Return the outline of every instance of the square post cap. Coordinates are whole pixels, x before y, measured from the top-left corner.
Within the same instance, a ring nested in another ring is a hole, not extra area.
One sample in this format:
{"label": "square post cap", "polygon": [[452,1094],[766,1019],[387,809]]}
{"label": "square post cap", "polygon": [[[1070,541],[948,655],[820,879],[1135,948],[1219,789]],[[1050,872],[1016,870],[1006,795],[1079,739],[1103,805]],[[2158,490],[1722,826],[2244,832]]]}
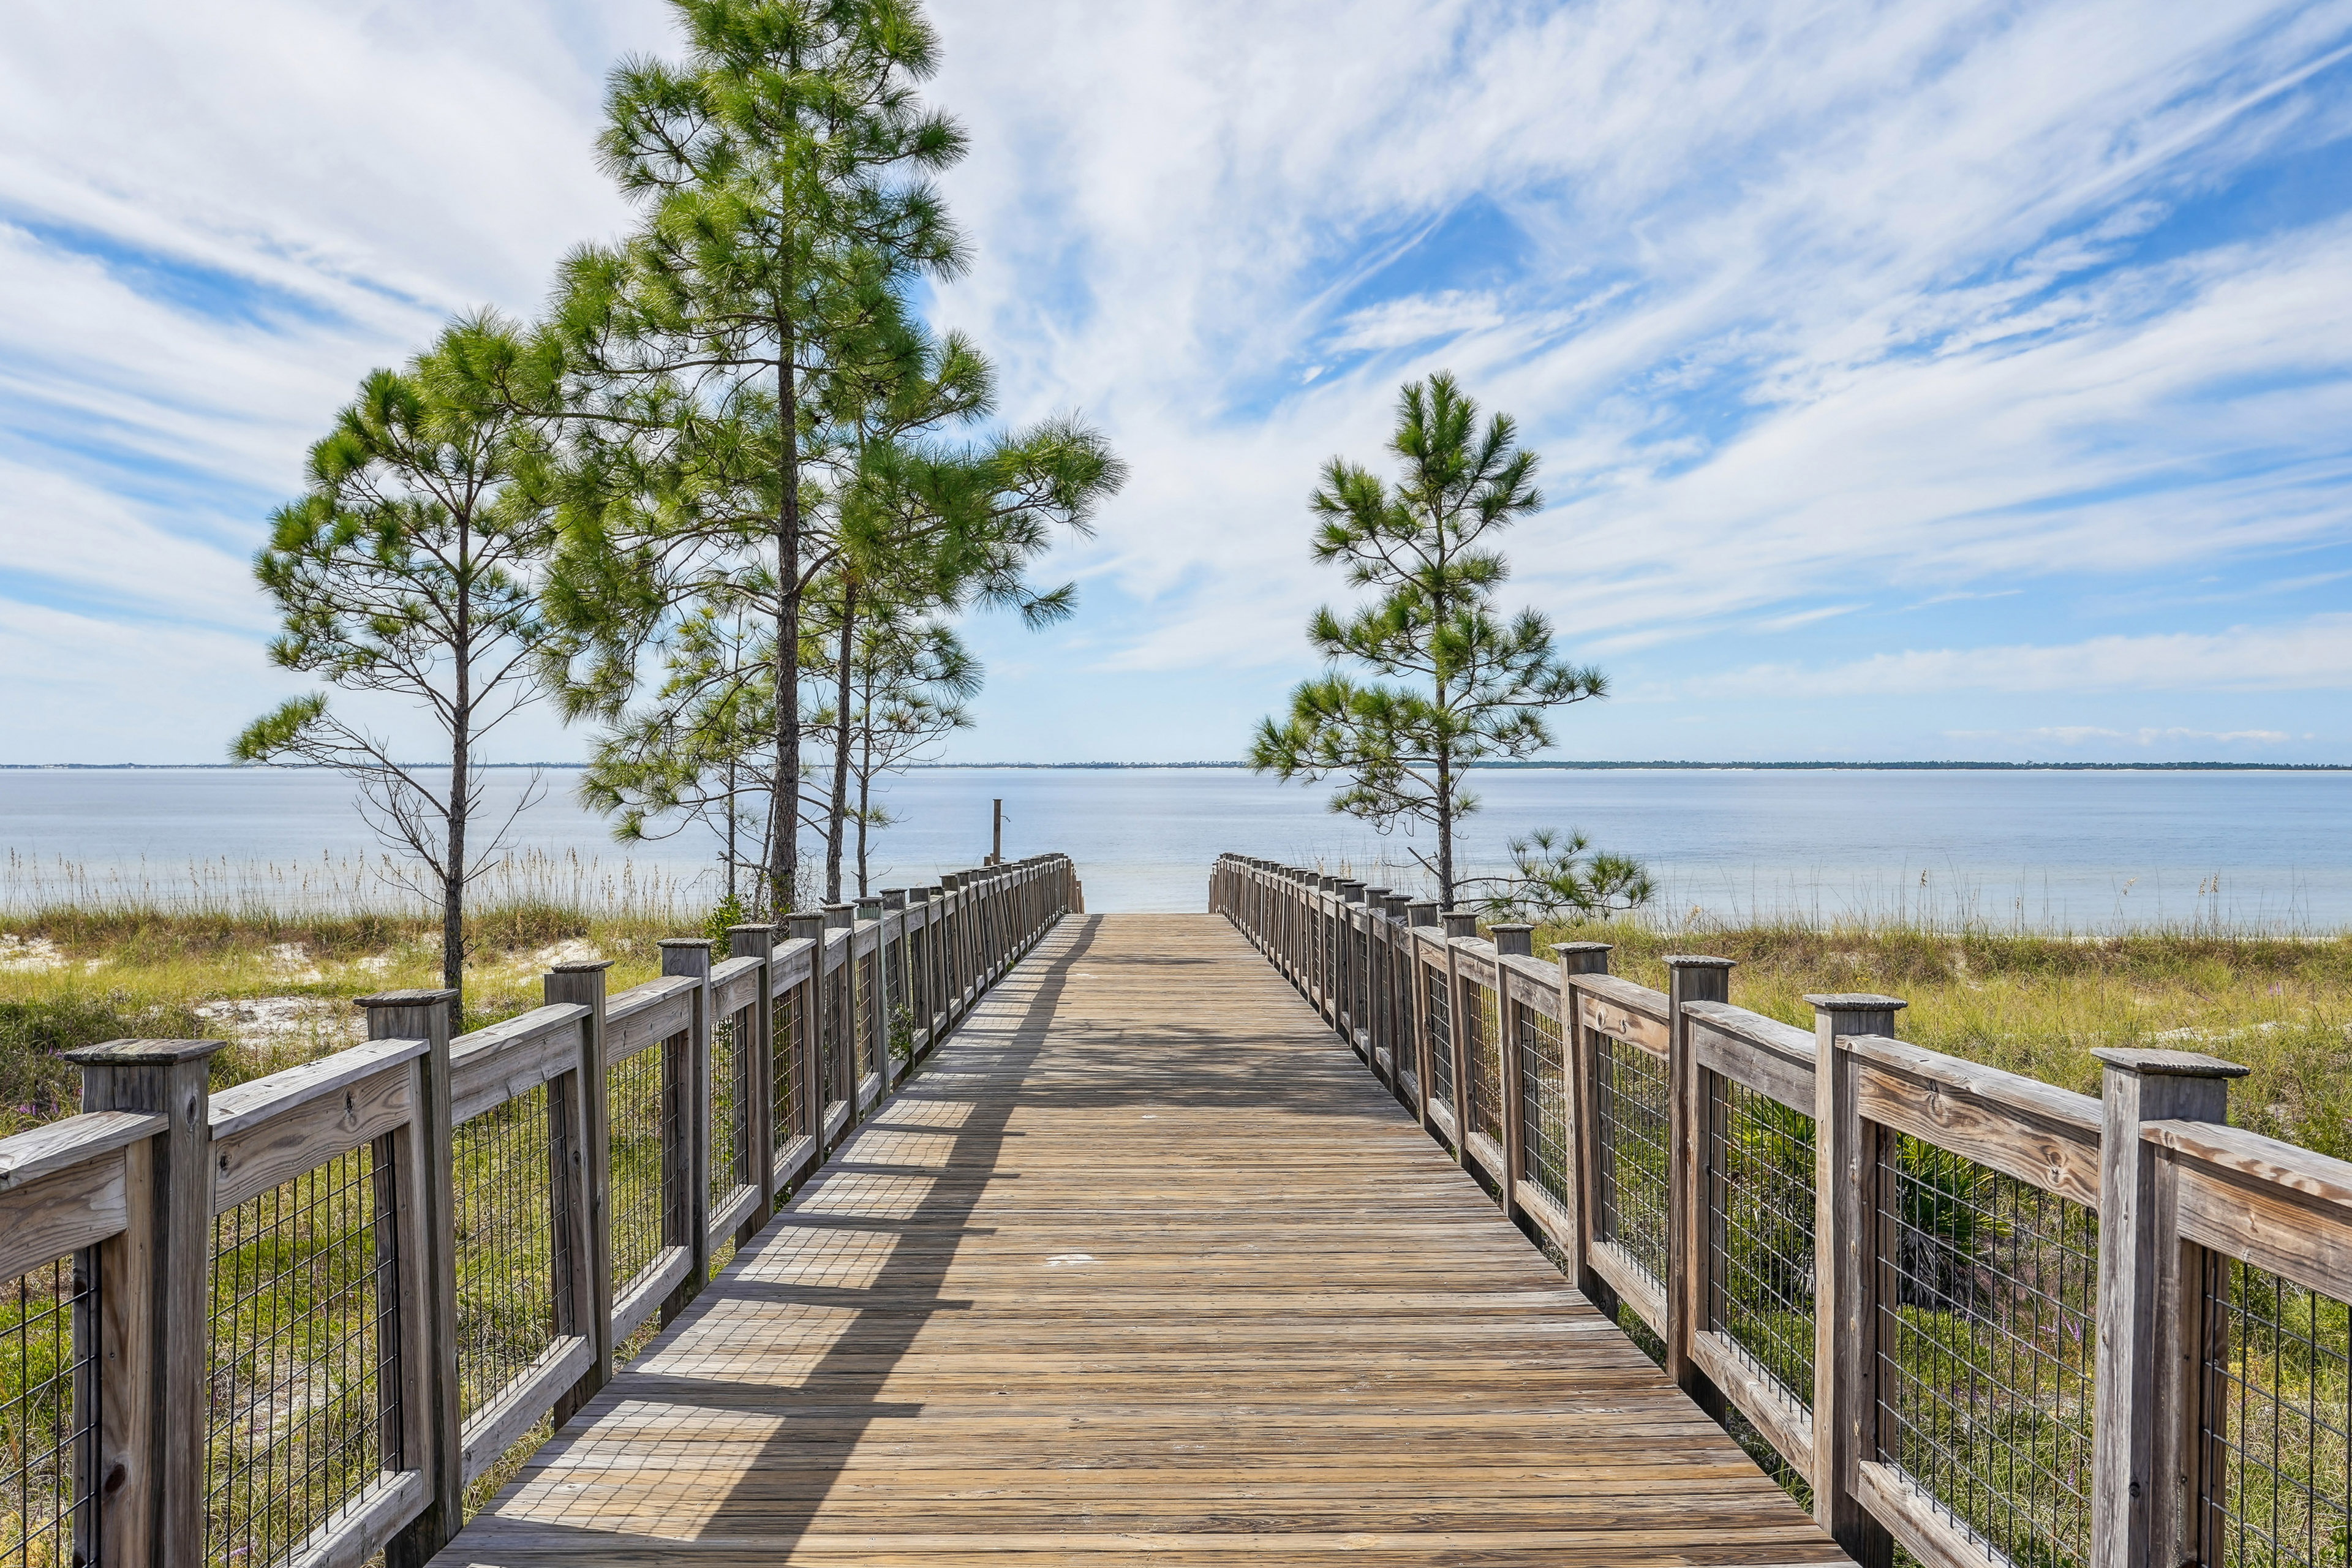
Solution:
{"label": "square post cap", "polygon": [[1608,973],[1613,944],[1591,941],[1580,941],[1550,944],[1550,948],[1564,974]]}
{"label": "square post cap", "polygon": [[1815,1008],[1815,1032],[1823,1050],[1835,1037],[1854,1037],[1893,1033],[1895,1014],[1908,1005],[1904,999],[1883,994],[1864,993],[1860,994],[1808,994],[1802,998]]}
{"label": "square post cap", "polygon": [[882,906],[887,910],[902,910],[907,907],[908,893],[904,888],[884,889],[881,895]]}
{"label": "square post cap", "polygon": [[2131,1073],[2145,1077],[2176,1077],[2231,1079],[2247,1077],[2250,1068],[2200,1053],[2166,1049],[2129,1047],[2093,1047],[2090,1053],[2108,1070]]}
{"label": "square post cap", "polygon": [[1685,954],[1669,954],[1663,957],[1664,963],[1670,969],[1682,968],[1704,969],[1708,968],[1726,970],[1736,967],[1738,961],[1721,957]]}
{"label": "square post cap", "polygon": [[1498,953],[1516,956],[1532,956],[1531,940],[1534,925],[1523,922],[1502,922],[1489,925],[1488,931]]}
{"label": "square post cap", "polygon": [[1476,935],[1475,911],[1465,910],[1450,910],[1444,912],[1444,933],[1449,939],[1473,937]]}
{"label": "square post cap", "polygon": [[790,912],[787,917],[787,926],[791,939],[813,939],[820,933],[824,921],[823,913],[816,911],[799,910]]}
{"label": "square post cap", "polygon": [[1438,924],[1437,906],[1434,900],[1412,900],[1406,906],[1409,923],[1418,927],[1427,927]]}
{"label": "square post cap", "polygon": [[1801,998],[1815,1008],[1818,1013],[1839,1014],[1882,1012],[1890,1013],[1908,1007],[1906,999],[1877,994],[1807,994]]}
{"label": "square post cap", "polygon": [[601,973],[611,968],[614,961],[607,959],[592,959],[562,962],[551,965],[549,972],[558,973]]}
{"label": "square post cap", "polygon": [[219,1040],[177,1040],[138,1038],[125,1038],[59,1052],[59,1059],[82,1067],[173,1065],[205,1059],[226,1047],[226,1042]]}
{"label": "square post cap", "polygon": [[357,1007],[369,1010],[395,1007],[422,1007],[454,1000],[458,994],[457,990],[443,988],[417,988],[380,993],[355,998],[352,1005]]}

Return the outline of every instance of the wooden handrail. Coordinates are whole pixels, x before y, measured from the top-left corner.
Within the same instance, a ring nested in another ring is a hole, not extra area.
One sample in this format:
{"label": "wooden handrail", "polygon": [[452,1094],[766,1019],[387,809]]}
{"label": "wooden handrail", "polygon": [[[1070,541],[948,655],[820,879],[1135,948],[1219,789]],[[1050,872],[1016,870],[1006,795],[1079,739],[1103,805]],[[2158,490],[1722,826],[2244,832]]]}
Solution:
{"label": "wooden handrail", "polygon": [[[322,1234],[368,1236],[378,1292],[367,1321],[399,1327],[400,1342],[376,1345],[386,1469],[354,1470],[346,1489],[256,1521],[270,1554],[301,1561],[422,1563],[455,1532],[463,1489],[551,1412],[561,1422],[609,1378],[615,1341],[657,1308],[667,1321],[704,1287],[712,1252],[764,1224],[778,1193],[802,1181],[940,1044],[985,993],[1080,900],[1072,862],[1057,854],[955,875],[820,938],[739,927],[719,963],[700,939],[665,944],[665,976],[607,997],[603,963],[562,964],[545,979],[546,1005],[452,1039],[448,992],[404,992],[367,999],[368,1043],[210,1095],[205,1074],[219,1042],[121,1041],[68,1054],[83,1069],[85,1112],[0,1141],[0,1280],[74,1258],[95,1284],[73,1300],[75,1343],[89,1347],[73,1388],[97,1417],[73,1460],[75,1546],[87,1559],[139,1564],[198,1564],[205,1558],[212,1363],[213,1216],[240,1213],[265,1226],[280,1207],[321,1204]],[[477,1195],[451,1157],[457,1131],[474,1126],[511,1140],[513,1102],[543,1090],[546,1162],[545,1212],[520,1227],[541,1251],[508,1265],[546,1270],[547,1347],[459,1419],[465,1348],[457,1335],[456,1216]],[[681,1113],[663,1118],[662,1182],[667,1251],[615,1301],[608,1073],[656,1047]],[[712,1126],[711,1031],[727,1019],[736,1026],[738,1125]],[[719,1138],[749,1141],[752,1183],[713,1194],[710,1150]],[[805,1092],[830,1051],[847,1099]],[[835,1013],[817,998],[835,984]],[[270,1439],[239,1430],[249,1449]]]}
{"label": "wooden handrail", "polygon": [[[2106,1085],[2097,1100],[1892,1038],[1898,998],[1823,994],[1811,1033],[1687,988],[1673,997],[1605,973],[1606,952],[1563,951],[1559,971],[1351,902],[1334,879],[1259,859],[1226,855],[1212,871],[1211,909],[1229,919],[1367,1060],[1441,1143],[1482,1176],[1506,1214],[1559,1250],[1570,1277],[1610,1312],[1622,1300],[1665,1339],[1668,1368],[1712,1412],[1738,1409],[1813,1489],[1817,1516],[1864,1568],[1882,1568],[1897,1542],[1931,1568],[1980,1568],[2003,1552],[1880,1445],[1876,1343],[1884,1276],[1903,1264],[1881,1187],[1909,1139],[2096,1220],[2095,1291],[2084,1310],[2098,1323],[2086,1521],[2054,1550],[2102,1568],[2154,1568],[2215,1560],[2210,1541],[2172,1537],[2177,1522],[2231,1506],[2220,1479],[2181,1446],[2229,1419],[2214,1402],[2230,1368],[2202,1302],[2208,1258],[2235,1259],[2339,1302],[2352,1299],[2352,1163],[2222,1124],[2224,1080],[2243,1070],[2190,1052],[2101,1051]],[[1727,1095],[1757,1096],[1814,1149],[1801,1206],[1784,1216],[1811,1238],[1815,1387],[1790,1390],[1708,1319],[1710,1282],[1727,1253],[1717,1211]],[[1608,1130],[1596,1107],[1599,1062],[1614,1040],[1663,1062],[1671,1154],[1661,1182],[1675,1241],[1663,1279],[1599,1231],[1596,1207]],[[1498,1161],[1471,1128],[1465,988],[1500,983],[1506,1020],[1507,1158]],[[1390,1025],[1368,1053],[1351,1016],[1353,964],[1391,992],[1364,1009]],[[1559,1025],[1559,1082],[1538,1082],[1524,1034],[1535,1017]],[[1548,1127],[1543,1184],[1529,1181],[1531,1100]],[[1451,1050],[1452,1105],[1432,1079],[1432,1054]],[[1692,963],[1727,971],[1721,960],[1668,960],[1679,978]],[[1431,1031],[1440,1002],[1451,1023],[1442,1042]]]}

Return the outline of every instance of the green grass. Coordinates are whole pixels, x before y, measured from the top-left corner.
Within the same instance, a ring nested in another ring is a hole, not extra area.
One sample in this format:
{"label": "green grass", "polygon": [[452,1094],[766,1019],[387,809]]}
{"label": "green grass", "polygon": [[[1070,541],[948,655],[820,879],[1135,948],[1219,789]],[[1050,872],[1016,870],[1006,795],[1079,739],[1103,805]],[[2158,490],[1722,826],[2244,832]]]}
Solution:
{"label": "green grass", "polygon": [[2092,1047],[2152,1045],[2205,1051],[2252,1069],[2231,1090],[2231,1121],[2341,1158],[2352,1150],[2352,935],[2298,940],[2185,931],[2104,938],[1937,932],[1883,927],[1748,926],[1700,934],[1664,932],[1633,922],[1549,927],[1536,933],[1538,954],[1552,942],[1591,939],[1615,943],[1614,972],[1663,990],[1667,952],[1696,952],[1734,959],[1732,1002],[1810,1030],[1806,993],[1874,990],[1906,999],[1897,1029],[1906,1041],[2095,1095],[2100,1085]]}

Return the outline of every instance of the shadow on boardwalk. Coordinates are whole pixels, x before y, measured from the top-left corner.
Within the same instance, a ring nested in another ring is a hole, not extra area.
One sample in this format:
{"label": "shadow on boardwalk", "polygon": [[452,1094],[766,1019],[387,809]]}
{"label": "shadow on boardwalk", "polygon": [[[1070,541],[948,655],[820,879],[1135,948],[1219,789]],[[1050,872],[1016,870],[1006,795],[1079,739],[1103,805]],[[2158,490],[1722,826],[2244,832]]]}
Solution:
{"label": "shadow on boardwalk", "polygon": [[443,1553],[442,1563],[1232,1563],[1240,1555],[1295,1563],[1840,1563],[1838,1552],[1724,1436],[1553,1273],[1225,923],[1212,917],[1094,916],[1066,921],[692,1306]]}

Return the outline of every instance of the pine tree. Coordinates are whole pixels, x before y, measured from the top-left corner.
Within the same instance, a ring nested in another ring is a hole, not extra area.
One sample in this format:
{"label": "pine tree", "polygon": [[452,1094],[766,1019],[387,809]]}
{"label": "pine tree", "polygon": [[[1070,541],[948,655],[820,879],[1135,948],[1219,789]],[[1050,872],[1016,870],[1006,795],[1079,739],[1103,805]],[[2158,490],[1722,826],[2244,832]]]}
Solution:
{"label": "pine tree", "polygon": [[531,678],[547,635],[535,601],[536,574],[551,542],[550,519],[530,479],[542,465],[534,428],[516,413],[512,389],[528,362],[514,325],[486,312],[457,321],[405,369],[374,371],[308,458],[309,493],[276,513],[271,537],[256,560],[257,577],[277,604],[285,630],[270,646],[272,661],[351,691],[387,693],[415,700],[444,734],[451,773],[445,788],[402,762],[391,742],[331,712],[323,693],[295,698],[247,728],[230,750],[241,763],[292,759],[340,768],[359,781],[362,808],[381,838],[414,865],[394,878],[441,908],[443,985],[461,988],[466,884],[496,855],[511,815],[490,834],[477,834],[479,744],[499,724],[540,694]]}
{"label": "pine tree", "polygon": [[[1479,427],[1477,405],[1448,374],[1403,386],[1391,449],[1401,464],[1393,488],[1364,467],[1333,458],[1309,503],[1319,521],[1312,549],[1318,562],[1343,565],[1350,587],[1377,591],[1370,602],[1345,617],[1325,606],[1311,618],[1307,637],[1329,668],[1295,689],[1286,719],[1263,721],[1250,746],[1249,764],[1286,780],[1346,779],[1330,805],[1387,831],[1401,824],[1434,828],[1434,853],[1412,850],[1450,909],[1465,889],[1455,859],[1455,824],[1480,805],[1466,786],[1468,765],[1488,758],[1524,758],[1552,744],[1546,712],[1607,694],[1601,670],[1559,660],[1549,619],[1531,608],[1503,619],[1495,604],[1509,568],[1495,542],[1505,530],[1544,506],[1533,479],[1538,458],[1518,445],[1514,421],[1499,413]],[[1527,871],[1557,846],[1548,837],[1533,858],[1521,855]],[[1370,679],[1350,677],[1341,665],[1359,666]]]}
{"label": "pine tree", "polygon": [[716,623],[759,622],[762,633],[734,644],[768,659],[766,888],[772,910],[790,903],[799,867],[794,805],[801,795],[803,597],[835,550],[827,480],[853,458],[860,354],[893,353],[908,287],[959,270],[962,247],[928,179],[962,155],[962,132],[914,92],[937,66],[937,39],[916,6],[895,0],[672,0],[688,38],[685,61],[628,60],[614,73],[601,148],[607,169],[641,209],[642,222],[621,245],[578,251],[564,262],[548,341],[561,373],[549,405],[566,423],[563,530],[547,605],[568,637],[555,661],[566,714],[622,721],[646,657],[677,665],[681,643]]}

